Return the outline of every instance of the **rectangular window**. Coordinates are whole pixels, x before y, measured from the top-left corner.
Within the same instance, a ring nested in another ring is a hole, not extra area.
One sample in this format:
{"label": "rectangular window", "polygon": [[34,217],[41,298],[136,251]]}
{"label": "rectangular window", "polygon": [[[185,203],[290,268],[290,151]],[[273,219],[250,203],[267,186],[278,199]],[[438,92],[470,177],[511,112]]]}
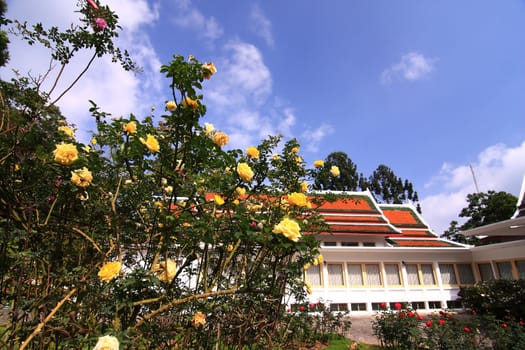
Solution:
{"label": "rectangular window", "polygon": [[375,242],[364,242],[363,245],[365,247],[375,247]]}
{"label": "rectangular window", "polygon": [[336,246],[337,244],[337,242],[323,242],[322,245],[325,246]]}
{"label": "rectangular window", "polygon": [[344,311],[348,311],[348,304],[344,303],[331,303],[330,306],[330,310],[331,312]]}
{"label": "rectangular window", "polygon": [[477,265],[480,273],[480,276],[482,281],[486,281],[494,279],[494,276],[491,265],[490,263],[481,263]]}
{"label": "rectangular window", "polygon": [[390,286],[400,286],[402,285],[400,276],[399,265],[397,264],[384,264],[385,271],[386,275],[387,284]]}
{"label": "rectangular window", "polygon": [[498,272],[499,278],[502,279],[513,279],[512,268],[510,261],[506,262],[497,262],[496,264]]}
{"label": "rectangular window", "polygon": [[442,308],[441,303],[440,301],[430,301],[428,302],[429,308],[430,309],[440,309]]}
{"label": "rectangular window", "polygon": [[320,265],[311,265],[305,272],[306,281],[310,283],[313,286],[321,286],[322,284],[320,269]]}
{"label": "rectangular window", "polygon": [[433,268],[432,264],[406,264],[406,268],[408,281],[409,285],[425,285],[430,286],[436,284],[435,277],[433,272]]}
{"label": "rectangular window", "polygon": [[422,301],[414,301],[416,302],[411,302],[411,305],[412,309],[417,310],[421,310],[425,309],[425,303]]}
{"label": "rectangular window", "polygon": [[435,285],[436,283],[433,271],[433,267],[432,264],[421,264],[420,267],[423,278],[424,285]]}
{"label": "rectangular window", "polygon": [[389,304],[389,308],[392,310],[396,310],[396,304],[400,304],[401,306],[401,308],[407,308],[407,304],[402,302],[390,302]]}
{"label": "rectangular window", "polygon": [[457,284],[456,273],[455,275],[454,265],[452,264],[439,264],[440,271],[442,282],[445,285],[455,285]]}
{"label": "rectangular window", "polygon": [[360,264],[348,264],[347,266],[347,270],[348,282],[350,286],[363,286],[364,284],[363,279],[362,268]]}
{"label": "rectangular window", "polygon": [[344,286],[343,268],[343,264],[329,264],[327,265],[328,277],[328,285],[333,287],[334,286]]}
{"label": "rectangular window", "polygon": [[460,283],[463,284],[474,284],[475,282],[474,275],[472,269],[472,265],[470,264],[457,264],[457,268],[459,276]]}
{"label": "rectangular window", "polygon": [[519,260],[515,261],[515,262],[518,273],[518,277],[521,279],[525,279],[525,260]]}
{"label": "rectangular window", "polygon": [[409,286],[410,285],[421,285],[421,283],[418,272],[418,268],[417,264],[406,264],[406,269],[408,281]]}
{"label": "rectangular window", "polygon": [[450,309],[460,309],[462,308],[462,304],[461,304],[460,300],[450,300],[446,302],[447,304],[447,308]]}
{"label": "rectangular window", "polygon": [[365,265],[367,280],[367,285],[370,286],[381,286],[382,282],[380,273],[379,266],[378,264],[367,264]]}
{"label": "rectangular window", "polygon": [[371,304],[372,310],[375,311],[383,310],[381,306],[382,303],[378,303],[376,302]]}
{"label": "rectangular window", "polygon": [[358,242],[342,242],[341,245],[347,247],[356,247],[358,246]]}
{"label": "rectangular window", "polygon": [[366,303],[352,303],[351,306],[351,311],[366,311]]}

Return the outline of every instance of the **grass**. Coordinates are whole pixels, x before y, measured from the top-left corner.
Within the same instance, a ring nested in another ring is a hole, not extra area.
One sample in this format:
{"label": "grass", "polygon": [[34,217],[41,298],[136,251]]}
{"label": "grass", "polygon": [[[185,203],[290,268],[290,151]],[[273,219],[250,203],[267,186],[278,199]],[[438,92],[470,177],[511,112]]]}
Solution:
{"label": "grass", "polygon": [[[328,346],[323,350],[346,350],[350,349],[359,350],[378,350],[383,349],[377,345],[373,345],[357,343],[347,338],[339,336],[333,336],[330,340]],[[356,344],[353,347],[352,344]]]}

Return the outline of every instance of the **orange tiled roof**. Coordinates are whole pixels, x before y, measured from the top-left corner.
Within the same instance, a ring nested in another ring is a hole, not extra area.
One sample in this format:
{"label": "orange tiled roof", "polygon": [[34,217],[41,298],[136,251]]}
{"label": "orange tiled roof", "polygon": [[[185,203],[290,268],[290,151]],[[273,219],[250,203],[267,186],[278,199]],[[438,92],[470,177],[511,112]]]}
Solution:
{"label": "orange tiled roof", "polygon": [[405,237],[419,237],[424,236],[431,237],[435,237],[435,235],[431,232],[428,230],[413,230],[401,229],[402,235]]}
{"label": "orange tiled roof", "polygon": [[361,222],[382,223],[386,223],[387,221],[382,216],[362,215],[332,215],[326,214],[325,213],[324,218],[326,222]]}
{"label": "orange tiled roof", "polygon": [[365,195],[351,195],[349,196],[341,197],[332,202],[328,201],[323,202],[317,209],[321,212],[351,212],[355,213],[362,212],[370,212],[379,213],[377,206],[373,203],[370,197]]}
{"label": "orange tiled roof", "polygon": [[462,247],[459,245],[457,245],[451,242],[438,239],[420,240],[388,239],[389,243],[399,247]]}
{"label": "orange tiled roof", "polygon": [[349,233],[372,233],[395,234],[396,232],[392,226],[388,225],[361,225],[357,224],[347,225],[337,225],[329,225],[331,229],[334,233],[337,232],[344,233],[342,232]]}
{"label": "orange tiled roof", "polygon": [[422,227],[426,227],[426,225],[420,220],[416,214],[411,208],[407,207],[381,207],[383,213],[391,223],[398,227],[415,227],[413,226]]}

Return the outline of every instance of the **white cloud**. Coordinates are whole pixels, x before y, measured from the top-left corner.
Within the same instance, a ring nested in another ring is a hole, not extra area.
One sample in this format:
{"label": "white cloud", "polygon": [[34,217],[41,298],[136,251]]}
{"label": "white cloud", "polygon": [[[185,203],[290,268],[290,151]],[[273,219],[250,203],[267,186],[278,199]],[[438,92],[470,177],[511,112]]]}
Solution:
{"label": "white cloud", "polygon": [[421,198],[421,205],[425,219],[437,234],[441,234],[448,228],[450,221],[455,220],[460,221],[458,215],[463,207],[467,206],[466,198],[467,194],[476,192],[471,165],[481,193],[491,190],[508,192],[518,197],[525,170],[525,140],[520,146],[510,147],[500,144],[489,146],[478,155],[476,163],[454,166],[444,163],[438,175],[432,178],[426,186],[426,190],[438,189],[437,193]]}
{"label": "white cloud", "polygon": [[[132,57],[144,70],[143,75],[124,71],[119,64],[111,62],[110,57],[96,58],[88,71],[72,89],[58,102],[58,106],[69,121],[77,125],[80,130],[79,136],[82,141],[87,140],[86,130],[95,128],[93,121],[89,114],[89,99],[95,101],[101,109],[115,116],[126,115],[133,112],[139,117],[148,111],[151,103],[157,102],[160,86],[160,62],[149,38],[142,30],[143,26],[153,24],[158,18],[158,6],[150,7],[146,0],[127,1],[123,0],[115,0],[110,3],[111,8],[119,14],[119,23],[123,28],[116,43],[120,47],[129,51]],[[35,2],[26,0],[10,3],[8,16],[30,23],[42,22],[45,27],[56,26],[63,29],[79,20],[74,2],[65,2],[58,0],[46,0]],[[10,69],[18,69],[23,76],[30,70],[32,75],[45,74],[49,65],[49,51],[36,45],[30,46],[16,38],[12,38],[10,48],[11,61],[3,74],[3,78],[10,76]],[[92,53],[87,51],[80,51],[70,62],[61,77],[61,81],[51,97],[56,98],[79,74],[90,60]],[[59,67],[55,67],[43,87],[49,89],[53,80],[57,76]]]}
{"label": "white cloud", "polygon": [[267,18],[258,5],[254,5],[251,10],[250,17],[252,26],[252,30],[255,34],[259,36],[265,41],[268,46],[273,47],[274,45],[274,40],[272,32],[272,25],[271,21]]}
{"label": "white cloud", "polygon": [[332,126],[328,124],[324,123],[318,127],[314,129],[306,129],[302,134],[301,144],[303,144],[306,146],[305,149],[312,152],[316,152],[319,151],[319,147],[322,140],[327,136],[331,134],[334,130]]}
{"label": "white cloud", "polygon": [[191,0],[176,0],[175,4],[177,8],[176,14],[174,18],[174,23],[179,26],[197,32],[200,37],[211,42],[221,37],[224,31],[222,27],[214,17],[207,17],[200,11],[192,5]]}
{"label": "white cloud", "polygon": [[[226,131],[230,137],[229,146],[235,148],[244,148],[258,143],[270,135],[282,135],[285,140],[295,137],[294,132],[298,118],[290,105],[272,94],[272,76],[259,49],[250,43],[235,40],[227,43],[224,47],[225,57],[217,61],[218,71],[211,80],[206,82],[204,94],[205,102],[208,106],[208,115],[219,129]],[[306,126],[306,131],[302,133],[300,141],[306,151],[315,152],[324,138],[334,130],[327,124],[323,124],[315,128]]]}
{"label": "white cloud", "polygon": [[394,64],[389,68],[383,71],[381,77],[381,84],[389,84],[392,80],[397,79],[412,81],[419,80],[430,73],[435,69],[434,64],[438,59],[432,58],[428,58],[417,52],[412,51],[402,56],[400,61]]}
{"label": "white cloud", "polygon": [[[265,64],[261,53],[254,45],[239,41],[232,41],[224,46],[225,56],[217,62],[218,71],[206,85],[205,90],[205,101],[209,106],[209,114],[220,120],[220,125],[215,126],[225,129],[230,134],[230,146],[240,148],[254,144],[268,135],[263,133],[271,133],[276,129],[272,126],[270,113],[262,107],[267,104],[272,92],[272,84],[271,73]],[[265,111],[263,116],[260,111]]]}

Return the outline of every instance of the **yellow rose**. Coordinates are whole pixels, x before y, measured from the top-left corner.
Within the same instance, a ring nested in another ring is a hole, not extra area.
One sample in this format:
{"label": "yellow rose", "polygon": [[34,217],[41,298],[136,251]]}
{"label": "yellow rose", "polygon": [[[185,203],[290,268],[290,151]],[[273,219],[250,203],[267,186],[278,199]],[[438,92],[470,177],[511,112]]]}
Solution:
{"label": "yellow rose", "polygon": [[66,126],[60,126],[58,129],[59,131],[64,133],[65,134],[69,137],[74,137],[74,131],[70,128]]}
{"label": "yellow rose", "polygon": [[128,134],[132,134],[136,133],[137,129],[137,125],[135,121],[130,121],[130,122],[123,125],[123,130]]}
{"label": "yellow rose", "polygon": [[273,160],[279,160],[280,157],[279,154],[273,154],[272,157]]}
{"label": "yellow rose", "polygon": [[302,192],[306,192],[308,188],[308,184],[305,182],[301,182],[300,187],[300,188]]}
{"label": "yellow rose", "polygon": [[96,145],[97,143],[97,142],[96,138],[92,138],[90,142],[91,142],[92,145]]}
{"label": "yellow rose", "polygon": [[176,274],[176,263],[172,260],[168,258],[166,262],[161,262],[152,266],[151,270],[161,282],[166,283],[171,283],[171,282],[174,278]]}
{"label": "yellow rose", "polygon": [[293,147],[291,151],[294,155],[295,154],[299,152],[299,148],[297,147]]}
{"label": "yellow rose", "polygon": [[71,172],[71,182],[75,185],[79,187],[86,187],[90,185],[93,178],[92,173],[85,167],[83,167],[83,168],[75,170]]}
{"label": "yellow rose", "polygon": [[219,206],[223,205],[225,202],[221,195],[215,194],[214,197],[214,202]]}
{"label": "yellow rose", "polygon": [[115,336],[105,335],[107,336],[100,337],[99,336],[98,341],[93,350],[120,350],[118,338],[114,337]]}
{"label": "yellow rose", "polygon": [[305,207],[309,204],[308,203],[307,197],[303,193],[293,192],[292,194],[288,195],[287,200],[289,204],[301,207]]}
{"label": "yellow rose", "polygon": [[306,281],[305,283],[305,287],[306,291],[308,294],[312,294],[312,288],[310,283]]}
{"label": "yellow rose", "polygon": [[231,244],[230,243],[227,247],[227,251],[230,252],[232,252],[234,248],[235,247]]}
{"label": "yellow rose", "polygon": [[255,147],[252,146],[247,148],[247,155],[251,158],[258,158],[259,156],[259,150]]}
{"label": "yellow rose", "polygon": [[63,143],[56,145],[56,148],[53,152],[54,157],[54,161],[60,164],[65,165],[70,165],[78,159],[78,151],[75,145],[70,143]]}
{"label": "yellow rose", "polygon": [[218,71],[213,63],[206,63],[202,65],[203,71],[203,78],[208,79]]}
{"label": "yellow rose", "polygon": [[324,161],[322,160],[315,160],[313,164],[315,168],[319,168],[324,166]]}
{"label": "yellow rose", "polygon": [[235,192],[236,190],[237,195],[240,197],[244,196],[246,193],[246,189],[242,187],[236,187]]}
{"label": "yellow rose", "polygon": [[296,163],[302,163],[303,161],[302,157],[298,156],[295,157]]}
{"label": "yellow rose", "polygon": [[148,150],[152,153],[155,153],[159,151],[160,150],[160,146],[157,140],[153,135],[149,134],[147,134],[147,139],[145,140],[144,138],[140,138],[141,143],[145,145]]}
{"label": "yellow rose", "polygon": [[171,112],[175,110],[177,107],[177,105],[175,101],[168,101],[165,106],[167,110]]}
{"label": "yellow rose", "polygon": [[228,143],[229,139],[228,135],[220,130],[213,135],[213,141],[217,146],[222,147],[226,145]]}
{"label": "yellow rose", "polygon": [[103,281],[109,282],[113,279],[118,276],[121,270],[121,263],[117,261],[112,261],[114,262],[108,262],[102,266],[98,273],[98,277]]}
{"label": "yellow rose", "polygon": [[305,271],[309,269],[311,266],[311,264],[309,263],[305,263],[303,266],[303,270],[305,270]]}
{"label": "yellow rose", "polygon": [[338,167],[334,165],[334,166],[331,167],[330,172],[333,175],[331,176],[338,177],[340,175],[340,171]]}
{"label": "yellow rose", "polygon": [[191,106],[194,110],[198,108],[199,104],[198,101],[192,99],[188,97],[182,101],[182,105],[185,106]]}
{"label": "yellow rose", "polygon": [[201,326],[206,324],[206,317],[202,312],[198,311],[193,316],[192,321],[194,326],[197,327]]}
{"label": "yellow rose", "polygon": [[241,179],[246,182],[250,182],[252,180],[253,176],[254,175],[252,170],[248,164],[244,163],[238,163],[237,168],[237,172]]}
{"label": "yellow rose", "polygon": [[324,259],[323,255],[319,255],[317,258],[318,263],[321,264],[323,263]]}
{"label": "yellow rose", "polygon": [[204,123],[205,130],[205,134],[206,136],[210,136],[215,130],[215,128],[213,124],[209,123]]}
{"label": "yellow rose", "polygon": [[301,236],[299,224],[294,220],[287,218],[283,218],[279,224],[275,225],[273,229],[273,233],[280,234],[295,242],[297,242]]}
{"label": "yellow rose", "polygon": [[164,191],[167,195],[171,195],[173,192],[173,186],[169,185],[169,186],[164,187]]}

